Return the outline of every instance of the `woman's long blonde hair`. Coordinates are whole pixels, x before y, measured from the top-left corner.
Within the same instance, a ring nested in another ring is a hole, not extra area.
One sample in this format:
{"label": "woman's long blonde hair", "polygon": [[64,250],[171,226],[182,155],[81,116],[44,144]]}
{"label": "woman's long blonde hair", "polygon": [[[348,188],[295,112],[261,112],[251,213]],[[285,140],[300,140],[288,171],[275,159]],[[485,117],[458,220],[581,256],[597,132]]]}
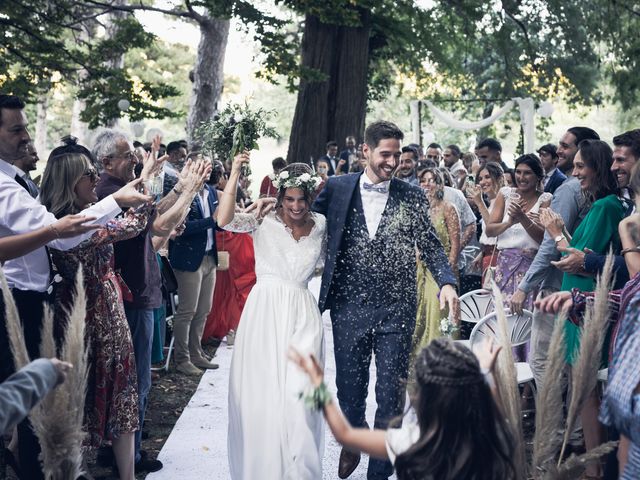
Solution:
{"label": "woman's long blonde hair", "polygon": [[78,213],[81,209],[76,204],[77,196],[75,192],[75,187],[77,183],[82,177],[88,168],[92,168],[91,160],[84,153],[65,153],[56,155],[52,154],[49,158],[43,175],[40,190],[40,201],[46,208],[58,218],[65,215]]}

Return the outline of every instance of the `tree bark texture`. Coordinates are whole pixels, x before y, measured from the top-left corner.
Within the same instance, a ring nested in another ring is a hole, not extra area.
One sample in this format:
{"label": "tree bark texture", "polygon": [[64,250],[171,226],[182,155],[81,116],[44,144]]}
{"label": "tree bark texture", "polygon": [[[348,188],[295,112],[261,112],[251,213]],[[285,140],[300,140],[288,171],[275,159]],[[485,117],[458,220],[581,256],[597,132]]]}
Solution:
{"label": "tree bark texture", "polygon": [[366,108],[370,26],[370,15],[368,11],[361,10],[362,27],[347,27],[324,24],[316,16],[306,15],[301,55],[303,67],[313,68],[325,74],[328,78],[323,81],[301,81],[300,84],[291,133],[287,158],[288,162],[301,162],[310,163],[326,153],[325,146],[327,141],[336,140],[343,149],[346,136],[355,135],[358,140],[362,140]]}
{"label": "tree bark texture", "polygon": [[223,90],[223,76],[224,62],[230,24],[229,20],[218,19],[207,16],[203,16],[199,21],[201,35],[194,70],[190,108],[186,126],[188,140],[190,145],[198,142],[194,132],[202,122],[212,119],[218,110],[218,103]]}
{"label": "tree bark texture", "polygon": [[34,144],[36,151],[42,159],[43,158],[47,149],[47,112],[49,100],[48,94],[40,94],[37,99],[37,114],[36,123]]}

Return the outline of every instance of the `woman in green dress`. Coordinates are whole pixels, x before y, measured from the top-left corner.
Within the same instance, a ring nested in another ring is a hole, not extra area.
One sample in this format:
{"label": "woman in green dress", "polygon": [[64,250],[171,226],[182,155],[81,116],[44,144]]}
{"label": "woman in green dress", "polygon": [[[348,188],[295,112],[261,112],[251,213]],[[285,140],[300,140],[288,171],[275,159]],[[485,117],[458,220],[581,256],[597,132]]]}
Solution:
{"label": "woman in green dress", "polygon": [[[457,265],[460,248],[460,223],[458,213],[452,204],[444,200],[444,180],[442,174],[436,169],[429,168],[421,172],[419,176],[420,186],[424,189],[430,204],[429,215],[432,223],[448,257],[449,263],[454,273],[458,274]],[[442,336],[440,326],[441,320],[448,317],[448,310],[441,311],[438,296],[439,288],[431,273],[418,258],[417,281],[418,303],[417,314],[412,347],[412,359],[425,346],[432,340]]]}
{"label": "woman in green dress", "polygon": [[[600,254],[608,254],[610,247],[615,254],[620,252],[620,239],[617,226],[624,217],[625,209],[624,205],[617,195],[617,183],[611,168],[613,162],[611,149],[606,142],[598,140],[585,140],[580,143],[574,161],[573,176],[579,179],[582,191],[591,204],[589,211],[572,236],[568,235],[561,220],[554,213],[546,212],[541,215],[541,220],[558,247],[572,247],[581,251],[588,249]],[[600,402],[595,392],[587,399],[581,413],[586,449],[588,451],[600,444],[604,436],[602,428],[597,419]],[[584,291],[593,291],[595,287],[595,277],[564,273],[561,291],[570,291],[574,288]],[[579,326],[567,320],[565,327],[565,339],[567,350],[567,362],[572,366],[579,346],[581,330]],[[600,478],[599,465],[594,465],[586,471],[592,478]],[[607,346],[603,348],[606,359]]]}

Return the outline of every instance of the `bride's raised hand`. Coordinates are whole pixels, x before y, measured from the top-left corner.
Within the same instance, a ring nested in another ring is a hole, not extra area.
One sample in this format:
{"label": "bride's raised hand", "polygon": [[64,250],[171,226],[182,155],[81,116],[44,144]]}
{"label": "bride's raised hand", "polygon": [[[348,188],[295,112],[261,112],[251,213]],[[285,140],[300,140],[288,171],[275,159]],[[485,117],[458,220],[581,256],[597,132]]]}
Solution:
{"label": "bride's raised hand", "polygon": [[288,358],[302,369],[309,377],[313,385],[317,387],[323,383],[324,376],[323,371],[314,355],[312,354],[304,356],[297,351],[293,346],[290,346],[288,352]]}

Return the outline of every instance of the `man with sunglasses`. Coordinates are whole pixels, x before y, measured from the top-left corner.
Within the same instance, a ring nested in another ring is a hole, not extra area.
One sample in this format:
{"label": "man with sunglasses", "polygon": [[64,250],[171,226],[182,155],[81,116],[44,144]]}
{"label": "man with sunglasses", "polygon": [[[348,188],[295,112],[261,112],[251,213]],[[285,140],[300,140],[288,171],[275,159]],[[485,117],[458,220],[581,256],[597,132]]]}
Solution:
{"label": "man with sunglasses", "polygon": [[[47,227],[52,231],[48,242],[22,256],[6,261],[2,267],[23,325],[25,343],[31,358],[38,358],[43,314],[43,303],[51,301],[51,264],[46,246],[62,250],[71,249],[92,235],[96,228],[114,218],[123,207],[136,206],[150,200],[147,196],[140,193],[130,184],[80,213],[89,223],[76,224],[75,230],[60,233],[54,225],[57,221],[56,217],[30,195],[28,186],[12,164],[25,153],[31,139],[28,129],[28,122],[24,112],[25,104],[18,96],[0,95],[0,238],[33,232]],[[38,457],[40,447],[28,421],[24,420],[18,427],[18,444],[22,477],[35,480],[43,478]],[[4,380],[15,370],[7,339],[4,303],[0,295],[0,381]]]}

